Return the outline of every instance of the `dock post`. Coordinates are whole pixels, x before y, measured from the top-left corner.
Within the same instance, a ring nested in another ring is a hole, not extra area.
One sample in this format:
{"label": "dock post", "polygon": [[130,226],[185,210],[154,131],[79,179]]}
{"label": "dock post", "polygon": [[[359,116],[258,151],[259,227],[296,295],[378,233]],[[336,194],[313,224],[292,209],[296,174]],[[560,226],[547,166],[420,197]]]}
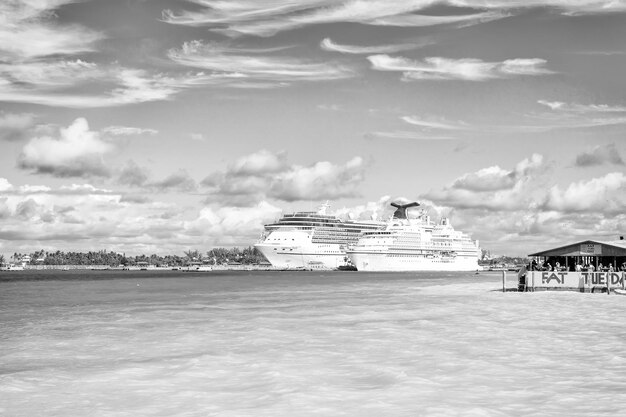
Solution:
{"label": "dock post", "polygon": [[506,292],[506,270],[503,270],[502,273],[502,291],[505,292]]}

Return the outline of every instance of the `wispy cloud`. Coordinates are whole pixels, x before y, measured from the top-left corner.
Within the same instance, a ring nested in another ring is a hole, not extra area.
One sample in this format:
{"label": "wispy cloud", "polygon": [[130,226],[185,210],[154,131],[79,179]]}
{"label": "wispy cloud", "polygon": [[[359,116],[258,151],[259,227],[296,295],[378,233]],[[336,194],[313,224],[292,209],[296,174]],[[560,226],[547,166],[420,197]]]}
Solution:
{"label": "wispy cloud", "polygon": [[335,104],[320,104],[316,106],[317,109],[325,111],[330,111],[334,112],[344,110],[344,109],[341,105]]}
{"label": "wispy cloud", "polygon": [[391,53],[414,49],[435,43],[430,40],[425,40],[421,42],[392,44],[387,45],[367,46],[342,45],[334,42],[329,38],[326,38],[321,41],[320,46],[324,50],[343,53],[346,54],[376,54]]}
{"label": "wispy cloud", "polygon": [[422,132],[414,131],[374,131],[365,133],[364,137],[367,139],[398,139],[421,140],[429,141],[448,140],[452,140],[457,138],[452,136],[440,135],[434,135]]}
{"label": "wispy cloud", "polygon": [[538,100],[539,104],[546,106],[553,110],[563,112],[586,113],[626,112],[626,106],[612,106],[604,104],[587,104],[567,103],[556,101]]}
{"label": "wispy cloud", "polygon": [[[186,89],[209,85],[220,85],[231,81],[234,76],[230,74],[206,74],[202,72],[181,74],[173,76],[159,73],[152,73],[148,70],[124,67],[116,64],[110,65],[101,65],[80,60],[67,61],[60,60],[52,62],[41,61],[18,64],[0,64],[0,101],[28,103],[74,108],[87,108],[119,106],[154,101],[168,100],[178,93]],[[88,85],[89,91],[96,90],[100,93],[82,93]]]}
{"label": "wispy cloud", "polygon": [[[539,100],[538,103],[551,109],[546,112],[528,114],[524,116],[525,123],[509,124],[501,124],[469,123],[462,121],[452,121],[440,116],[401,116],[401,120],[419,129],[419,132],[413,133],[415,136],[426,135],[426,137],[434,132],[445,132],[449,135],[454,134],[456,138],[464,138],[467,134],[479,132],[486,134],[527,133],[537,133],[561,130],[579,130],[626,125],[626,114],[626,107],[622,106],[602,104],[589,104],[567,103],[556,101]],[[581,154],[579,162],[583,164],[601,159],[599,153],[604,154],[603,161],[608,161],[607,157],[610,152],[605,152],[605,148],[599,148],[592,154]],[[397,132],[382,133],[388,137],[407,135],[405,136],[410,137],[412,133]],[[380,131],[377,136],[382,136]]]}
{"label": "wispy cloud", "polygon": [[353,22],[370,25],[416,27],[450,24],[472,24],[504,17],[506,15],[496,10],[467,14],[457,14],[437,16],[419,14],[419,12],[433,5],[433,1],[429,0],[416,1],[412,0],[390,1],[353,1],[305,0],[297,2],[290,0],[274,1],[271,5],[247,0],[241,0],[234,4],[219,1],[201,0],[193,0],[202,7],[194,11],[185,11],[177,14],[168,9],[163,11],[163,20],[167,23],[192,26],[210,26],[211,30],[231,36],[248,35],[271,36],[279,32],[312,25],[342,22]]}
{"label": "wispy cloud", "polygon": [[[352,22],[369,25],[412,27],[419,27],[448,24],[463,26],[491,21],[512,15],[526,9],[548,7],[567,15],[595,14],[621,12],[626,10],[625,2],[612,0],[580,0],[575,2],[564,0],[490,0],[477,2],[468,0],[456,0],[452,1],[436,0],[357,1],[349,0],[336,1],[328,0],[275,0],[270,3],[251,0],[240,0],[232,2],[209,0],[190,0],[197,5],[194,11],[184,11],[176,13],[170,10],[163,10],[162,20],[171,24],[208,27],[213,31],[234,37],[244,35],[271,36],[279,32],[307,26],[341,22]],[[428,14],[427,9],[438,5],[458,7],[458,11],[450,8],[450,13],[436,15]],[[467,9],[474,11],[467,14]]]}
{"label": "wispy cloud", "polygon": [[575,1],[565,0],[486,0],[478,2],[471,0],[455,0],[451,2],[454,6],[465,7],[478,7],[490,10],[511,10],[549,7],[568,15],[596,14],[626,11],[626,5],[623,1],[607,0],[579,0]]}
{"label": "wispy cloud", "polygon": [[618,105],[568,103],[557,101],[538,100],[538,104],[550,108],[550,111],[530,115],[536,120],[543,121],[536,127],[546,130],[569,129],[578,129],[602,127],[626,125],[626,107]]}
{"label": "wispy cloud", "polygon": [[206,140],[206,139],[202,133],[199,133],[195,132],[190,134],[190,138],[195,141],[201,142],[205,142]]}
{"label": "wispy cloud", "polygon": [[407,123],[426,129],[453,130],[467,130],[471,128],[470,126],[464,123],[458,122],[454,122],[448,121],[442,118],[436,118],[438,119],[430,118],[426,119],[415,116],[404,116],[400,118]]}
{"label": "wispy cloud", "polygon": [[168,52],[168,57],[178,64],[211,71],[224,75],[230,76],[233,81],[240,83],[247,81],[261,81],[283,83],[287,83],[295,81],[313,81],[342,79],[354,76],[351,70],[338,64],[322,62],[312,62],[301,59],[253,54],[243,55],[235,49],[222,46],[215,43],[206,44],[200,41],[185,42],[180,49],[173,49]]}
{"label": "wispy cloud", "polygon": [[526,59],[512,59],[501,62],[487,62],[477,59],[470,58],[464,59],[453,59],[437,57],[426,58],[422,61],[399,57],[392,57],[385,54],[368,56],[368,60],[372,63],[372,69],[382,71],[397,71],[403,73],[403,80],[407,81],[414,80],[454,80],[479,81],[516,76],[544,75],[554,73],[544,68],[546,61],[538,58]]}
{"label": "wispy cloud", "polygon": [[450,24],[455,24],[461,27],[471,26],[476,24],[485,23],[511,16],[510,14],[501,12],[493,12],[489,12],[475,13],[476,14],[439,16],[414,14],[410,13],[397,15],[379,17],[372,20],[361,22],[362,23],[372,25],[406,27],[423,27]]}
{"label": "wispy cloud", "polygon": [[613,56],[626,55],[626,51],[612,50],[584,50],[580,51],[574,51],[570,53],[580,55],[599,56]]}
{"label": "wispy cloud", "polygon": [[53,10],[63,5],[76,2],[76,0],[45,0],[37,1],[3,0],[0,4],[0,57],[14,61],[22,61],[40,57],[56,55],[71,55],[94,50],[96,42],[104,38],[103,34],[75,24],[62,25],[55,22]]}
{"label": "wispy cloud", "polygon": [[142,128],[123,126],[109,126],[101,130],[102,132],[108,134],[116,136],[123,136],[142,135],[146,134],[147,135],[154,135],[158,133],[158,130],[147,128]]}

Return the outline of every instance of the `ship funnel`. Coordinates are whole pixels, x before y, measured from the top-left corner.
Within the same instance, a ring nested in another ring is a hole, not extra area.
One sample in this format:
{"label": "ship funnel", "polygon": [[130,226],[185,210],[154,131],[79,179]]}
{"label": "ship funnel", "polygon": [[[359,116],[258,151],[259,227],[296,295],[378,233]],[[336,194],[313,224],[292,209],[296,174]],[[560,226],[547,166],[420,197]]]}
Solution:
{"label": "ship funnel", "polygon": [[392,201],[391,206],[396,207],[396,210],[393,215],[393,218],[398,219],[407,219],[407,209],[412,207],[416,207],[420,205],[419,203],[415,202],[410,203],[406,204],[402,204],[394,203]]}
{"label": "ship funnel", "polygon": [[330,206],[329,202],[327,201],[319,206],[318,205],[318,210],[317,214],[324,215],[328,214],[327,213],[327,210]]}

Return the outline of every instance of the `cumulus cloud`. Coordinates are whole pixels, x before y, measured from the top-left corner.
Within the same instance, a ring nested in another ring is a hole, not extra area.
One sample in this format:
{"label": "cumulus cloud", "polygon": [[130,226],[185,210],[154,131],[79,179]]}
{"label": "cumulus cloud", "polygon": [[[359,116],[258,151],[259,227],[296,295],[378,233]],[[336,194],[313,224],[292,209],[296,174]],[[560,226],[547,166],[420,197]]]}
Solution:
{"label": "cumulus cloud", "polygon": [[364,162],[362,158],[355,157],[342,166],[338,166],[326,161],[318,162],[308,167],[293,167],[290,171],[284,172],[271,183],[270,193],[272,197],[287,201],[307,200],[315,196],[319,199],[336,199],[344,197],[354,197],[358,195],[356,188],[364,179]]}
{"label": "cumulus cloud", "polygon": [[343,45],[335,43],[330,38],[326,38],[321,41],[320,46],[324,50],[343,53],[346,54],[376,54],[391,53],[414,49],[429,45],[433,43],[433,41],[427,40],[421,42],[411,43],[406,43],[371,46],[363,46]]}
{"label": "cumulus cloud", "polygon": [[204,43],[200,41],[185,42],[180,49],[171,49],[168,53],[168,57],[178,64],[229,75],[233,81],[239,84],[250,81],[260,81],[282,83],[297,81],[315,81],[341,79],[353,76],[352,71],[338,64],[322,62],[313,62],[306,60],[294,58],[251,54],[245,55],[236,49],[230,48],[214,43]]}
{"label": "cumulus cloud", "polygon": [[287,155],[285,151],[274,153],[264,149],[252,154],[241,157],[234,161],[229,167],[229,173],[235,176],[254,176],[258,175],[262,176],[274,174],[288,169]]}
{"label": "cumulus cloud", "polygon": [[78,117],[68,128],[61,128],[57,137],[45,136],[33,138],[25,145],[19,158],[19,164],[20,168],[31,170],[35,173],[48,174],[59,177],[74,177],[105,176],[109,175],[109,171],[104,163],[103,156],[113,150],[113,146],[101,139],[98,132],[90,131],[87,120]]}
{"label": "cumulus cloud", "polygon": [[130,161],[122,168],[117,177],[117,181],[119,184],[133,186],[141,186],[147,182],[149,177],[149,173],[147,169],[143,167],[140,167],[135,161]]}
{"label": "cumulus cloud", "polygon": [[24,184],[26,185],[22,185],[18,188],[18,192],[21,194],[30,194],[47,193],[51,191],[51,187],[42,185],[34,185]]}
{"label": "cumulus cloud", "polygon": [[23,139],[34,125],[35,119],[34,115],[27,113],[21,113],[17,114],[0,112],[0,140],[15,141]]}
{"label": "cumulus cloud", "polygon": [[37,216],[41,216],[42,206],[36,203],[35,200],[29,198],[26,200],[19,203],[16,208],[15,212],[15,216],[16,216],[25,220],[31,220]]}
{"label": "cumulus cloud", "polygon": [[568,212],[581,212],[622,213],[626,210],[626,176],[621,172],[607,174],[603,177],[593,179],[570,184],[564,191],[558,186],[554,186],[550,189],[543,205],[544,209]]}
{"label": "cumulus cloud", "polygon": [[[116,183],[132,187],[141,188],[145,191],[170,192],[188,192],[196,190],[198,186],[196,182],[184,168],[161,179],[157,180],[153,179],[151,173],[147,168],[139,166],[136,162],[131,160],[126,163],[119,171],[116,176]],[[127,196],[124,198],[131,198]]]}
{"label": "cumulus cloud", "polygon": [[202,209],[196,219],[184,223],[184,227],[185,231],[191,234],[199,234],[205,236],[219,236],[225,244],[242,244],[249,245],[252,236],[258,237],[263,229],[263,225],[275,220],[280,215],[281,209],[274,206],[265,201],[263,201],[248,207],[215,207],[209,206]]}
{"label": "cumulus cloud", "polygon": [[624,165],[624,161],[614,143],[603,146],[596,146],[588,152],[584,152],[576,156],[575,164],[580,167],[584,167],[607,164]]}
{"label": "cumulus cloud", "polygon": [[[88,184],[73,184],[65,189],[53,189],[32,193],[15,192],[6,195],[0,202],[0,212],[4,213],[0,225],[0,240],[8,243],[17,250],[21,244],[28,246],[36,242],[37,249],[46,248],[75,250],[78,244],[83,248],[94,250],[106,248],[118,248],[118,250],[134,250],[138,253],[175,250],[179,243],[190,237],[182,234],[183,228],[180,216],[186,214],[191,219],[197,217],[197,211],[186,213],[187,208],[183,206],[176,206],[162,202],[153,203],[133,198],[122,193],[105,192]],[[178,213],[167,220],[163,219],[163,213]],[[82,240],[88,240],[88,243],[78,243]]]}
{"label": "cumulus cloud", "polygon": [[513,172],[505,170],[497,166],[491,166],[493,167],[484,168],[474,173],[466,174],[454,181],[452,188],[469,190],[472,191],[493,191],[512,188],[515,183]]}
{"label": "cumulus cloud", "polygon": [[382,71],[398,71],[403,73],[403,80],[407,81],[414,80],[450,80],[483,81],[514,76],[551,74],[553,72],[544,68],[545,60],[536,58],[528,59],[512,59],[501,62],[487,62],[477,59],[470,58],[462,59],[453,59],[437,57],[428,57],[422,61],[409,59],[402,57],[392,57],[385,54],[368,56],[368,59],[372,65],[372,69]]}
{"label": "cumulus cloud", "polygon": [[439,205],[461,208],[461,209],[478,208],[490,210],[517,210],[521,207],[528,207],[531,194],[530,179],[543,168],[543,155],[533,154],[532,156],[521,161],[511,170],[506,170],[496,166],[484,168],[472,173],[468,173],[458,178],[449,185],[440,190],[434,190],[427,193],[423,196]]}
{"label": "cumulus cloud", "polygon": [[174,190],[181,191],[192,191],[197,188],[197,184],[195,180],[190,177],[189,173],[186,170],[182,169],[177,172],[170,175],[161,180],[152,182],[146,183],[146,186],[162,191]]}
{"label": "cumulus cloud", "polygon": [[0,197],[0,220],[6,219],[10,217],[12,213],[11,212],[7,204],[8,197]]}
{"label": "cumulus cloud", "polygon": [[529,175],[540,168],[543,162],[543,156],[538,154],[533,154],[531,158],[527,158],[519,162],[513,170],[504,170],[498,166],[494,166],[478,170],[477,172],[466,174],[455,180],[451,186],[454,189],[462,189],[479,192],[488,191],[495,191],[509,189],[513,189],[520,180]]}
{"label": "cumulus cloud", "polygon": [[564,242],[593,237],[599,239],[616,236],[616,230],[622,230],[626,224],[626,176],[621,172],[610,173],[600,177],[562,185],[554,185],[554,178],[545,174],[550,171],[539,154],[518,162],[513,169],[505,169],[497,166],[487,167],[461,176],[444,188],[429,191],[418,198],[420,202],[430,202],[439,212],[451,217],[453,224],[468,232],[481,241],[484,248],[504,248],[509,253],[526,254],[540,246],[560,245]]}
{"label": "cumulus cloud", "polygon": [[13,185],[5,178],[0,177],[0,192],[4,192],[13,189]]}
{"label": "cumulus cloud", "polygon": [[272,153],[266,150],[262,150],[253,154],[241,158],[228,166],[224,172],[215,172],[208,176],[202,181],[203,185],[210,188],[211,198],[224,199],[237,204],[246,205],[266,198],[270,198],[287,201],[334,199],[358,195],[356,188],[363,181],[364,169],[364,162],[362,158],[356,157],[342,165],[337,165],[327,161],[321,161],[309,166],[290,165],[287,161],[285,152]]}
{"label": "cumulus cloud", "polygon": [[54,191],[50,190],[52,192],[57,194],[74,195],[87,195],[108,194],[112,194],[112,190],[99,188],[94,186],[90,184],[72,184],[68,185],[64,185],[60,186],[58,190]]}
{"label": "cumulus cloud", "polygon": [[393,201],[397,201],[400,199],[394,199],[389,196],[384,196],[375,201],[355,206],[339,208],[340,209],[333,210],[333,214],[341,218],[348,219],[373,220],[383,220],[387,218],[386,214],[389,214],[396,209],[390,208],[390,203]]}

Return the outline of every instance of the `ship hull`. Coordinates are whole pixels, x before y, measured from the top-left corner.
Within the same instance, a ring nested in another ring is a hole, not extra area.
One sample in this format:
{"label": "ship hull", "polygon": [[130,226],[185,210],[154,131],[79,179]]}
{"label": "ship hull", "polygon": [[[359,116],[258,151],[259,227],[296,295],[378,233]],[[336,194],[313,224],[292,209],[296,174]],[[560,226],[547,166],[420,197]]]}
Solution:
{"label": "ship hull", "polygon": [[358,271],[396,271],[400,272],[419,271],[475,271],[480,269],[477,257],[465,257],[459,256],[451,258],[437,257],[428,257],[421,254],[417,255],[405,254],[400,255],[387,253],[357,252],[348,252],[349,258]]}
{"label": "ship hull", "polygon": [[305,246],[283,246],[260,243],[254,245],[276,269],[313,269],[332,270],[346,265],[347,256],[345,251],[341,250],[339,245],[321,245],[317,247],[313,244]]}

